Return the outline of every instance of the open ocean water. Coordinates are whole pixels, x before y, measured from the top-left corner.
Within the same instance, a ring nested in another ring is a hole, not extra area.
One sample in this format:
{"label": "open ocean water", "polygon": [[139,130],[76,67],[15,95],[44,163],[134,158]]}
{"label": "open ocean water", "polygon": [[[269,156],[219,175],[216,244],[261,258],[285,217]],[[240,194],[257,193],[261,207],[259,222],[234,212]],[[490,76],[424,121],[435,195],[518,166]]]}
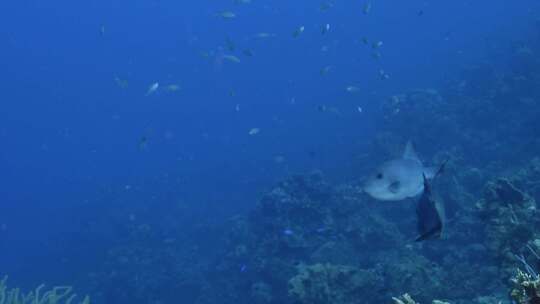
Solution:
{"label": "open ocean water", "polygon": [[484,303],[540,303],[540,219],[536,201],[540,199],[540,2],[531,0],[455,1],[329,0],[312,1],[228,0],[173,1],[169,0],[67,1],[19,0],[0,3],[0,280],[0,303],[211,304],[239,304]]}

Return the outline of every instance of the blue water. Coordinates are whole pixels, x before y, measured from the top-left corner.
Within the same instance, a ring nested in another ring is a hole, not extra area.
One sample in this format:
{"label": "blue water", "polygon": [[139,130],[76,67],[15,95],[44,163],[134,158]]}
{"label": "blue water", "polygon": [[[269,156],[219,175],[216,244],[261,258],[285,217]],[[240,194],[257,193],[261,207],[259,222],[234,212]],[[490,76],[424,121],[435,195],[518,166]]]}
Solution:
{"label": "blue water", "polygon": [[[32,286],[44,280],[51,283],[77,281],[100,262],[104,254],[120,235],[115,224],[132,216],[158,225],[171,205],[182,204],[186,215],[173,224],[189,231],[199,223],[219,223],[252,209],[261,193],[290,174],[321,170],[331,181],[342,182],[360,177],[358,155],[364,154],[380,126],[380,102],[394,94],[417,88],[438,88],[457,76],[465,66],[488,62],[494,66],[506,66],[504,57],[510,44],[532,37],[540,6],[537,1],[403,1],[375,0],[368,15],[362,12],[365,1],[327,1],[334,6],[323,12],[319,1],[276,1],[254,0],[247,5],[228,1],[28,1],[2,2],[0,13],[0,204],[0,268],[15,285]],[[373,58],[372,42],[382,41],[379,59]],[[222,11],[233,11],[237,17],[228,20],[215,15]],[[160,89],[146,97],[148,87],[158,81]],[[223,54],[238,56],[240,64],[221,58]],[[171,93],[165,87],[173,83],[181,88]],[[305,31],[295,38],[292,32],[305,25]],[[257,32],[276,35],[268,38],[255,38]],[[325,23],[331,26],[326,35],[320,32]],[[247,134],[253,127],[261,130],[256,136]],[[347,92],[348,85],[358,87],[358,92]],[[228,50],[227,39],[233,42],[235,50]],[[128,82],[124,89],[114,78]],[[337,111],[318,111],[322,105]],[[253,52],[252,58],[243,54],[244,49]],[[382,81],[380,69],[390,77]],[[331,67],[325,76],[320,71],[327,66]]]}

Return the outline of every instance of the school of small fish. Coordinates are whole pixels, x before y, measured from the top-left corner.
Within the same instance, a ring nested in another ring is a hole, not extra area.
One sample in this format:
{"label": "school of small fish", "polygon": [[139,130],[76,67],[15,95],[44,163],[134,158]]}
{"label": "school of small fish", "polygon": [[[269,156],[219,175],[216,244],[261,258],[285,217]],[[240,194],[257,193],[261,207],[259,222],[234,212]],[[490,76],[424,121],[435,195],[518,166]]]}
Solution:
{"label": "school of small fish", "polygon": [[[281,33],[274,32],[272,28],[260,28],[241,39],[229,34],[222,38],[222,45],[212,49],[198,51],[202,57],[223,69],[238,69],[237,66],[243,66],[257,59],[260,54],[268,54],[262,47],[260,52],[255,50],[261,45],[275,41],[280,37],[288,36],[290,40],[282,43],[303,43],[302,41],[316,37],[326,40],[319,46],[321,52],[328,53],[332,52],[336,49],[337,41],[328,40],[334,32],[339,32],[343,30],[343,25],[339,24],[335,26],[327,21],[319,24],[297,24],[295,28],[291,28],[292,36]],[[318,112],[340,115],[348,113],[364,113],[367,108],[362,99],[368,93],[363,85],[354,80],[348,83],[341,83],[341,88],[345,88],[344,97],[357,100],[348,107],[341,106],[339,108],[328,103],[317,106]],[[167,81],[168,83],[162,84],[157,81],[149,81],[144,96],[148,97],[153,96],[157,97],[175,94],[187,90],[176,82]],[[381,58],[386,47],[382,40],[373,37],[359,36],[351,37],[351,41],[362,44],[367,51],[367,55],[377,60]],[[216,10],[208,14],[214,15],[215,23],[234,24],[245,16],[238,6],[233,9]],[[318,73],[326,79],[338,75],[341,69],[337,62],[328,62],[318,69]],[[356,13],[364,18],[374,18],[374,4],[370,1],[364,1]],[[114,81],[119,88],[124,89],[134,86],[135,81],[124,76],[113,76]],[[332,0],[320,2],[319,11],[323,16],[327,12],[334,9],[338,4]],[[373,74],[375,79],[388,80],[391,76],[385,69],[379,68]],[[105,24],[100,24],[98,33],[101,37],[110,36]],[[251,0],[232,0],[236,5],[247,6],[254,5]],[[244,109],[241,113],[239,103],[234,103],[230,106],[236,112],[244,115],[250,111]],[[248,130],[248,136],[254,136],[260,134],[260,128],[254,127]],[[275,163],[281,163],[285,161],[285,156],[280,155],[274,157]],[[229,97],[234,99],[237,95],[237,88],[229,90]],[[291,105],[296,105],[297,101],[295,97],[288,97]],[[147,141],[145,136],[140,145],[146,147]],[[399,109],[396,104],[395,114],[399,113]],[[418,16],[423,15],[425,11],[421,10]],[[171,78],[169,74],[167,78]]]}

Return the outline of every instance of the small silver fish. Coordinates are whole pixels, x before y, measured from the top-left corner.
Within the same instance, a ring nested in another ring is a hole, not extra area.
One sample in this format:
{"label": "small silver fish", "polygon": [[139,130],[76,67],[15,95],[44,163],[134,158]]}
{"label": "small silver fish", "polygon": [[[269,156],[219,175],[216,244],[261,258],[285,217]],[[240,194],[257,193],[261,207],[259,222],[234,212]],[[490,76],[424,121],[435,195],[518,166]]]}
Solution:
{"label": "small silver fish", "polygon": [[156,92],[159,87],[159,83],[158,82],[154,82],[156,83],[151,84],[148,89],[146,95],[147,96],[148,96]]}
{"label": "small silver fish", "polygon": [[327,66],[323,67],[320,71],[321,76],[322,75],[326,75],[332,68],[332,66]]}
{"label": "small silver fish", "polygon": [[371,2],[367,2],[366,4],[365,2],[363,9],[363,13],[367,15],[368,14],[370,13],[372,6]]}
{"label": "small silver fish", "polygon": [[236,63],[240,63],[241,61],[237,56],[233,55],[223,55],[222,58],[231,62]]}
{"label": "small silver fish", "polygon": [[247,269],[247,265],[243,264],[242,266],[241,264],[240,271],[241,272],[245,272]]}
{"label": "small silver fish", "polygon": [[296,38],[302,34],[304,32],[305,28],[305,26],[300,26],[298,29],[293,32],[293,37]]}
{"label": "small silver fish", "polygon": [[373,49],[377,49],[381,47],[382,47],[383,43],[382,41],[375,41],[377,42],[373,42],[372,47]]}
{"label": "small silver fish", "polygon": [[236,14],[234,12],[230,11],[223,11],[217,14],[217,16],[219,16],[225,19],[231,19],[236,18]]}
{"label": "small silver fish", "polygon": [[356,86],[348,86],[347,88],[346,86],[346,91],[351,92],[349,93],[354,93],[360,91],[360,88]]}
{"label": "small silver fish", "polygon": [[260,129],[259,128],[253,128],[249,130],[248,135],[252,135],[251,136],[258,134],[260,131]]}
{"label": "small silver fish", "polygon": [[321,32],[323,35],[327,33],[328,33],[328,32],[330,29],[330,24],[325,24],[322,28]]}
{"label": "small silver fish", "polygon": [[277,34],[262,32],[255,34],[254,38],[258,38],[261,39],[275,37],[276,35]]}

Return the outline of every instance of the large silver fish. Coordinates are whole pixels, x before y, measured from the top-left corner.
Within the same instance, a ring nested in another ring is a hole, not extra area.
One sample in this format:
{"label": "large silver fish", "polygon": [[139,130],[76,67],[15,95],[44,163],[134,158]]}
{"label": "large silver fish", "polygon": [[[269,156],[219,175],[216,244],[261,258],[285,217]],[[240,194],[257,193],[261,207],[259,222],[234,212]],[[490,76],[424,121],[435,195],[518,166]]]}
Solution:
{"label": "large silver fish", "polygon": [[382,164],[366,181],[363,186],[363,190],[375,199],[385,201],[397,201],[414,197],[422,193],[424,186],[423,175],[430,179],[434,176],[436,169],[431,167],[425,168],[415,152],[412,143],[408,142],[402,157],[398,159],[393,159]]}

